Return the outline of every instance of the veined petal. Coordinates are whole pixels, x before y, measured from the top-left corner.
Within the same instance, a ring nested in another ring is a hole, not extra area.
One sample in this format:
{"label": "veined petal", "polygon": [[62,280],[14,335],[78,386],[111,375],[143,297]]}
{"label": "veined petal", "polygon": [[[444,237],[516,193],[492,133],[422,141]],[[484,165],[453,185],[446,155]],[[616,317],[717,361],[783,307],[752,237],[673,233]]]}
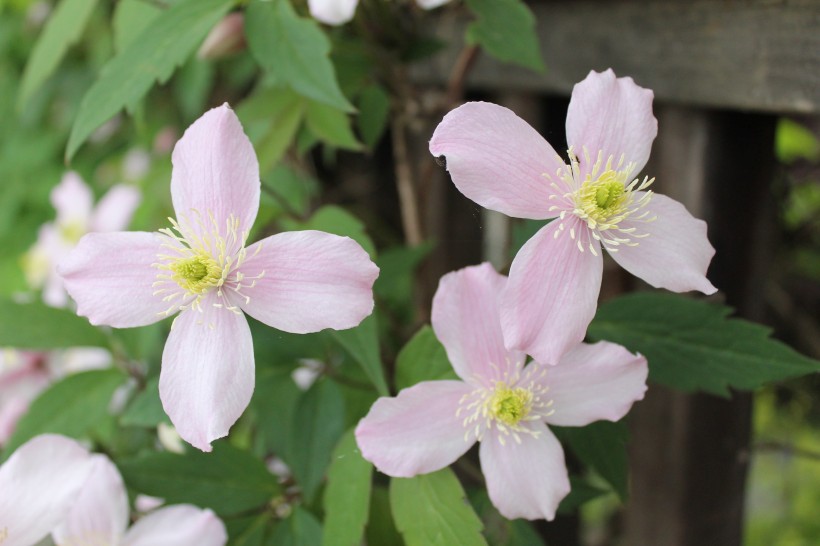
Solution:
{"label": "veined petal", "polygon": [[309,11],[314,18],[326,24],[333,25],[341,25],[350,21],[354,16],[359,0],[308,0]]}
{"label": "veined petal", "polygon": [[246,409],[254,389],[255,374],[252,338],[246,319],[242,314],[213,306],[217,301],[214,294],[203,298],[201,310],[189,309],[181,313],[175,320],[163,352],[159,388],[160,397],[166,412],[182,438],[202,451],[211,451],[211,441],[227,435],[230,428]]}
{"label": "veined petal", "polygon": [[209,110],[189,127],[175,146],[172,157],[173,167],[171,185],[171,194],[177,219],[191,229],[201,231],[197,217],[210,228],[209,216],[213,215],[214,220],[222,229],[231,215],[239,219],[239,234],[251,229],[258,211],[261,186],[258,163],[254,150],[237,117],[226,103],[219,107]]}
{"label": "veined petal", "polygon": [[566,120],[567,142],[581,159],[581,175],[587,174],[592,165],[584,160],[583,148],[587,149],[594,164],[599,151],[603,152],[604,162],[611,154],[617,162],[623,153],[626,163],[635,163],[634,175],[638,174],[644,167],[649,157],[652,143],[657,134],[657,121],[652,112],[653,91],[637,86],[630,77],[616,78],[613,70],[609,69],[601,73],[591,71],[585,79],[574,86]]}
{"label": "veined petal", "polygon": [[[502,295],[501,320],[506,346],[524,351],[543,364],[556,364],[565,352],[583,340],[588,326],[594,315],[602,277],[603,263],[598,242],[590,237],[585,224],[573,217],[567,217],[562,231],[560,220],[555,220],[536,233],[519,251],[512,263],[508,283]],[[583,252],[578,249],[579,239],[584,239]],[[590,251],[589,244],[595,252]]]}
{"label": "veined petal", "polygon": [[497,273],[488,262],[478,266],[468,267],[449,273],[442,277],[432,303],[432,326],[436,335],[445,347],[449,359],[456,373],[466,381],[493,384],[496,380],[500,380],[509,368],[520,368],[526,356],[522,352],[505,350],[499,311],[500,295],[507,282],[506,277]]}
{"label": "veined petal", "polygon": [[310,230],[276,234],[254,244],[247,249],[247,258],[241,267],[245,287],[239,291],[246,299],[236,298],[243,310],[256,319],[274,328],[293,333],[307,333],[329,328],[340,330],[356,326],[373,311],[372,286],[380,271],[359,244],[349,238]]}
{"label": "veined petal", "polygon": [[102,232],[123,231],[130,223],[132,217],[141,200],[141,193],[136,187],[125,185],[115,185],[99,201],[91,216],[89,231]]}
{"label": "veined petal", "polygon": [[466,196],[480,205],[514,217],[544,219],[556,215],[549,210],[553,203],[548,200],[553,191],[543,173],[553,173],[562,163],[553,148],[527,123],[510,110],[492,103],[469,102],[449,112],[435,130],[428,148],[435,157],[446,157],[446,166],[456,187]]}
{"label": "veined petal", "polygon": [[45,537],[61,522],[75,502],[78,492],[85,482],[92,468],[92,460],[88,452],[75,441],[59,435],[45,434],[36,437],[19,447],[0,469],[0,537],[4,537],[3,546],[31,546]]}
{"label": "veined petal", "polygon": [[92,455],[93,467],[86,482],[75,499],[72,507],[64,521],[53,531],[52,536],[57,546],[118,545],[128,525],[129,508],[127,496],[122,478],[113,463],[104,455]]}
{"label": "veined petal", "polygon": [[91,215],[93,203],[93,195],[91,190],[76,172],[71,171],[64,174],[59,184],[53,188],[50,197],[57,214],[56,222],[58,226],[82,229],[81,233],[86,231]]}
{"label": "veined petal", "polygon": [[571,491],[562,448],[552,432],[540,421],[531,422],[530,427],[537,435],[524,434],[520,436],[520,443],[507,439],[503,445],[499,442],[497,431],[487,436],[480,444],[480,460],[489,496],[493,504],[503,516],[509,519],[519,518],[552,520],[560,501]]}
{"label": "veined petal", "polygon": [[163,241],[168,238],[157,233],[137,232],[116,232],[112,233],[89,233],[82,238],[77,246],[58,266],[58,272],[63,278],[66,290],[77,303],[77,314],[88,317],[93,325],[107,325],[120,328],[147,325],[160,320],[170,305],[159,296],[154,296],[153,284],[156,280],[157,269],[152,266],[161,252]]}
{"label": "veined petal", "polygon": [[374,404],[367,415],[358,424],[355,435],[363,457],[374,464],[379,471],[394,477],[410,477],[439,470],[455,461],[473,445],[474,440],[465,438],[466,429],[462,422],[464,416],[458,416],[459,401],[473,390],[469,385],[460,381],[445,380],[422,382],[402,390],[395,398],[381,397]]}
{"label": "veined petal", "polygon": [[[637,246],[620,246],[611,256],[626,270],[655,287],[678,292],[697,290],[706,294],[711,294],[718,291],[705,276],[710,262],[715,252],[708,240],[706,223],[693,217],[682,204],[666,196],[653,194],[647,208],[656,219],[650,222],[635,221],[628,219],[622,222],[621,228],[636,227],[638,233],[649,233],[646,237],[636,239]],[[636,200],[645,192],[637,192]]]}
{"label": "veined petal", "polygon": [[583,426],[598,420],[617,421],[627,414],[634,402],[642,399],[646,390],[648,367],[646,359],[640,355],[634,355],[623,347],[613,343],[603,341],[593,344],[580,344],[565,354],[558,365],[549,368],[541,381],[549,387],[546,397],[551,399],[553,413],[544,419],[547,423],[562,426]]}
{"label": "veined petal", "polygon": [[223,523],[210,509],[202,509],[189,505],[176,505],[163,508],[148,515],[141,519],[129,529],[123,541],[121,546],[223,546],[227,541],[227,533]]}

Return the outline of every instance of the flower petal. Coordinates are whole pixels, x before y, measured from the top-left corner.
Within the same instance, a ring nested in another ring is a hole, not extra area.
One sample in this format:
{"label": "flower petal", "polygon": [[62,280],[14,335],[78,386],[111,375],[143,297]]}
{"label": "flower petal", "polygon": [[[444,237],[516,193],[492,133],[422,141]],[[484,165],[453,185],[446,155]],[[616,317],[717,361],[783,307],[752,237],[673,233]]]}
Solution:
{"label": "flower petal", "polygon": [[424,9],[429,10],[439,7],[450,2],[450,0],[416,0],[416,2],[420,7]]}
{"label": "flower petal", "polygon": [[91,190],[76,172],[70,171],[65,174],[58,185],[54,187],[50,195],[51,202],[57,213],[56,224],[61,227],[80,228],[82,233],[86,231],[90,219],[93,202],[93,195]]}
{"label": "flower petal", "polygon": [[138,231],[108,233],[89,233],[82,238],[77,246],[57,267],[57,271],[63,279],[66,290],[77,303],[77,314],[88,318],[91,324],[103,324],[117,328],[127,328],[154,323],[163,318],[163,313],[170,305],[154,294],[153,284],[157,279],[157,270],[151,266],[162,251],[163,235]]}
{"label": "flower petal", "polygon": [[[339,330],[354,327],[373,311],[372,286],[380,271],[359,244],[351,239],[318,231],[301,231],[276,234],[256,243],[247,249],[248,258],[240,268],[248,286],[240,291],[249,299],[238,303],[243,310],[256,319],[274,328],[293,333],[315,332],[327,328]],[[259,277],[252,286],[251,279]]]}
{"label": "flower petal", "polygon": [[227,533],[223,523],[210,509],[202,509],[189,505],[176,505],[160,509],[141,519],[129,529],[121,546],[223,546],[227,541]]}
{"label": "flower petal", "polygon": [[[663,195],[653,194],[647,208],[656,218],[653,222],[623,221],[621,227],[626,228],[636,227],[639,233],[649,233],[648,237],[637,239],[638,245],[633,247],[622,245],[611,256],[626,270],[655,287],[678,292],[697,290],[707,295],[718,291],[705,276],[710,262],[715,252],[707,237],[707,226],[704,221],[694,218],[681,203]],[[643,192],[637,192],[636,199],[640,199]]]}
{"label": "flower petal", "polygon": [[129,510],[128,499],[123,481],[118,470],[106,456],[95,454],[92,458],[92,469],[85,484],[74,500],[73,506],[64,521],[53,531],[52,535],[57,546],[71,546],[89,544],[103,544],[118,545],[128,525]]}
{"label": "flower petal", "polygon": [[553,401],[551,409],[555,412],[545,419],[548,423],[561,426],[583,426],[598,420],[617,421],[627,414],[634,402],[642,399],[646,390],[648,367],[646,359],[640,355],[634,355],[620,345],[603,341],[595,344],[580,344],[564,355],[559,364],[548,369],[542,381],[550,388],[545,396]]}
{"label": "flower petal", "polygon": [[160,297],[153,294],[158,271],[151,265],[157,261],[157,255],[162,252],[161,245],[166,237],[156,233],[138,232],[117,232],[113,233],[89,233],[82,238],[77,246],[58,266],[58,272],[63,278],[66,290],[77,303],[77,314],[88,317],[93,325],[106,325],[121,328],[147,325],[160,320],[170,305]]}
{"label": "flower petal", "polygon": [[[543,364],[556,364],[564,353],[583,339],[587,328],[594,315],[601,283],[603,264],[602,257],[591,253],[588,247],[580,252],[577,241],[588,236],[586,225],[573,217],[564,221],[565,229],[561,230],[557,220],[542,228],[521,248],[512,263],[508,283],[502,295],[501,310],[501,322],[507,347],[522,350]],[[591,238],[587,243],[600,253],[599,243]],[[575,239],[569,236],[572,229]]]}
{"label": "flower petal", "polygon": [[552,520],[560,501],[571,491],[562,447],[551,431],[541,422],[532,422],[530,428],[538,433],[537,438],[525,433],[520,436],[520,444],[507,437],[504,446],[499,442],[497,432],[487,436],[481,443],[479,452],[481,465],[486,481],[488,493],[493,504],[503,516],[509,519],[519,518]]}
{"label": "flower petal", "polygon": [[588,173],[592,165],[584,160],[583,148],[589,151],[593,164],[598,153],[602,150],[604,162],[611,154],[617,162],[623,153],[626,163],[634,162],[635,166],[634,174],[639,173],[647,162],[653,141],[657,134],[657,121],[652,112],[653,91],[637,86],[630,77],[616,78],[613,70],[609,69],[601,73],[591,71],[585,79],[574,86],[566,120],[567,141],[581,159],[581,178]]}
{"label": "flower petal", "polygon": [[237,117],[226,103],[205,113],[189,127],[175,146],[172,157],[173,168],[171,186],[173,205],[179,221],[193,229],[197,229],[197,216],[206,223],[210,214],[221,229],[231,214],[239,220],[239,234],[251,229],[258,210],[261,187],[258,162],[254,150]]}
{"label": "flower petal", "polygon": [[363,457],[374,464],[379,471],[394,477],[410,477],[435,471],[447,466],[456,460],[470,448],[474,442],[465,440],[465,428],[457,412],[461,398],[471,392],[472,387],[460,381],[445,380],[422,382],[402,390],[395,398],[381,397],[374,403],[369,412],[359,423],[354,432]]}
{"label": "flower petal", "polygon": [[98,232],[111,232],[124,230],[129,224],[133,215],[141,200],[141,193],[136,187],[124,185],[116,185],[109,190],[100,200],[92,213],[89,231]]}
{"label": "flower petal", "polygon": [[442,276],[432,304],[432,326],[437,337],[443,344],[453,368],[460,377],[469,382],[477,379],[492,383],[500,379],[510,364],[521,367],[526,355],[517,351],[505,350],[501,327],[499,305],[500,295],[507,282],[506,277],[497,273],[488,262],[478,266],[468,267]]}
{"label": "flower petal", "polygon": [[227,435],[230,428],[246,409],[254,389],[255,377],[253,346],[250,330],[245,317],[227,309],[214,307],[214,295],[203,299],[201,311],[190,309],[181,313],[175,320],[163,352],[159,389],[163,407],[182,438],[202,451],[211,451],[211,441]]}
{"label": "flower petal", "polygon": [[445,156],[447,168],[458,190],[481,206],[515,217],[542,219],[551,217],[549,196],[554,193],[543,173],[551,173],[563,163],[549,144],[528,124],[507,108],[492,103],[469,102],[449,112],[435,130],[429,145],[430,152],[436,157]]}
{"label": "flower petal", "polygon": [[31,546],[46,536],[62,521],[75,501],[78,492],[85,482],[92,468],[92,460],[87,451],[75,441],[59,435],[45,434],[36,437],[19,447],[0,469],[0,538],[6,533],[2,546]]}
{"label": "flower petal", "polygon": [[350,21],[354,16],[359,0],[308,0],[309,11],[314,18],[326,24],[333,25],[341,25]]}

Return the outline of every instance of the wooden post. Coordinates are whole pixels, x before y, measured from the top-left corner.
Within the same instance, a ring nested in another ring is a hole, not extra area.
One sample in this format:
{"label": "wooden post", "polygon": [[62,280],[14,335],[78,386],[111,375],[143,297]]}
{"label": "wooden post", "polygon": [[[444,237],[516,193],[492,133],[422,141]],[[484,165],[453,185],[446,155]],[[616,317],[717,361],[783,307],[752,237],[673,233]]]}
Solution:
{"label": "wooden post", "polygon": [[[700,546],[704,545],[741,546],[743,533],[743,508],[750,436],[751,395],[735,393],[730,401],[705,394],[686,395],[653,385],[644,401],[637,405],[630,419],[632,495],[624,513],[625,543],[634,546]],[[773,175],[774,116],[691,109],[680,107],[657,108],[660,132],[648,172],[658,177],[658,191],[683,202],[691,212],[709,222],[709,237],[717,252],[708,276],[743,318],[762,320],[762,288],[772,240],[763,234],[772,233],[769,190]]]}

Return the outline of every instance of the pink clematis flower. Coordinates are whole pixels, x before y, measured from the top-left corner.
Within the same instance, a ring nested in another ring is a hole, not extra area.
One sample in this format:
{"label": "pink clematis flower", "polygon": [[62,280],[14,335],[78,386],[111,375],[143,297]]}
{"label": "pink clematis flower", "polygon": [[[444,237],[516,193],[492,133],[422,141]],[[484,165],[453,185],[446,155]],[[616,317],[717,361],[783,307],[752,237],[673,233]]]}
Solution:
{"label": "pink clematis flower", "polygon": [[272,235],[246,248],[246,238],[258,211],[260,191],[259,166],[253,149],[233,111],[225,104],[206,113],[189,128],[174,148],[171,193],[177,220],[171,220],[173,228],[157,232],[89,233],[59,266],[68,292],[77,301],[77,311],[94,323],[126,328],[146,325],[178,312],[163,352],[159,389],[163,406],[182,438],[203,451],[210,451],[212,440],[225,436],[249,403],[254,387],[254,359],[251,333],[243,312],[272,327],[294,333],[314,332],[327,328],[344,329],[356,326],[373,308],[372,286],[379,270],[355,241],[315,230]]}
{"label": "pink clematis flower", "polygon": [[56,266],[76,245],[82,236],[89,232],[106,232],[122,230],[127,226],[141,199],[139,190],[133,186],[119,185],[112,187],[95,207],[91,190],[75,172],[67,172],[51,193],[51,201],[57,213],[55,221],[43,225],[40,229],[36,243],[25,255],[23,263],[28,283],[33,288],[43,288],[43,300],[49,305],[56,307],[64,307],[68,301],[62,282],[56,271]]}
{"label": "pink clematis flower", "polygon": [[460,380],[425,381],[401,391],[395,398],[380,397],[354,431],[363,456],[384,473],[399,478],[432,472],[453,463],[478,440],[481,465],[491,501],[506,518],[552,519],[561,499],[569,492],[570,486],[561,445],[546,425],[583,426],[598,420],[619,420],[645,393],[648,367],[645,359],[613,343],[579,344],[569,350],[555,367],[546,367],[533,362],[525,366],[525,353],[504,348],[499,296],[509,282],[487,263],[446,274],[441,280],[433,301],[432,326]]}
{"label": "pink clematis flower", "polygon": [[[359,0],[308,0],[308,5],[311,15],[317,20],[329,25],[341,25],[350,21],[354,16]],[[430,10],[448,3],[451,0],[416,0],[417,5],[426,10]]]}
{"label": "pink clematis flower", "polygon": [[32,546],[47,536],[65,518],[92,469],[92,459],[88,451],[73,440],[59,435],[48,434],[36,437],[19,447],[0,468],[0,545],[5,546]]}
{"label": "pink clematis flower", "polygon": [[174,505],[159,509],[142,518],[129,528],[129,509],[128,498],[122,478],[114,464],[104,455],[92,455],[92,469],[85,484],[74,500],[73,505],[61,524],[53,530],[52,536],[56,546],[79,546],[94,545],[119,546],[222,546],[227,542],[227,534],[223,523],[210,509],[203,509],[190,505]]}
{"label": "pink clematis flower", "polygon": [[533,128],[505,107],[487,103],[467,103],[447,114],[435,131],[429,146],[434,157],[446,156],[447,168],[457,188],[466,196],[485,207],[514,217],[536,219],[558,218],[535,234],[521,249],[511,265],[510,280],[502,301],[502,317],[506,346],[530,353],[537,361],[554,364],[566,350],[581,341],[594,314],[602,276],[601,246],[624,268],[654,286],[678,292],[697,290],[709,294],[717,291],[704,276],[714,252],[706,236],[706,223],[691,216],[682,204],[647,189],[653,180],[632,178],[645,166],[658,126],[652,112],[653,92],[636,85],[631,78],[616,78],[612,71],[590,74],[573,88],[566,124],[570,161],[568,165]]}

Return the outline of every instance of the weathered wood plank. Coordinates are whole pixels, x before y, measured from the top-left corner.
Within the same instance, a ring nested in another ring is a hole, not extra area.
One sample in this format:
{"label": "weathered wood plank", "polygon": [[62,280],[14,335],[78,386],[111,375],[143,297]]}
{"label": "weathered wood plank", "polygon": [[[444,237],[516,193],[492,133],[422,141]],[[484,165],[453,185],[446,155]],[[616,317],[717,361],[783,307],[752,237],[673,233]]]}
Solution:
{"label": "weathered wood plank", "polygon": [[[538,22],[538,31],[547,68],[543,75],[498,62],[482,54],[467,81],[468,88],[496,90],[525,90],[565,94],[592,69],[601,70],[612,67],[618,75],[631,75],[640,85],[654,89],[657,100],[689,105],[788,113],[820,113],[820,0],[573,0],[547,0],[531,6]],[[444,81],[461,46],[463,31],[468,19],[455,10],[450,17],[442,17],[437,31],[454,44],[451,49],[418,66],[413,75],[421,82],[440,83]]]}

